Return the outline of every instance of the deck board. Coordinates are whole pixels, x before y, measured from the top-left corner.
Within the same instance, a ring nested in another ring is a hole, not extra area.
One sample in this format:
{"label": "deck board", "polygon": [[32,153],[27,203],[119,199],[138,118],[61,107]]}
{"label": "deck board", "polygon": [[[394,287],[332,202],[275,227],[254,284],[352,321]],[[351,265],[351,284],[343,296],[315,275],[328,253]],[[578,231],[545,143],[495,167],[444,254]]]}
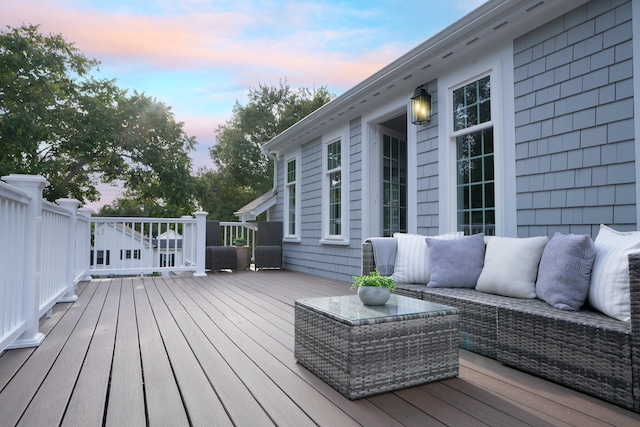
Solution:
{"label": "deck board", "polygon": [[[58,425],[63,417],[68,401],[68,396],[72,393],[86,353],[92,338],[108,288],[104,287],[97,287],[95,292],[75,327],[34,397],[19,423],[26,426],[35,426]],[[48,407],[49,411],[41,411],[40,407]]]}
{"label": "deck board", "polygon": [[[78,299],[55,326],[40,345],[37,350],[32,352],[30,356],[11,380],[2,390],[0,394],[0,426],[7,426],[16,425],[41,385],[79,320],[84,310],[98,286],[98,282],[88,285]],[[1,363],[3,358],[0,358]]]}
{"label": "deck board", "polygon": [[118,320],[117,325],[115,347],[113,357],[109,395],[106,417],[106,426],[139,425],[146,424],[146,419],[142,370],[140,352],[138,341],[138,329],[135,310],[135,303],[133,297],[133,279],[122,279]]}
{"label": "deck board", "polygon": [[144,285],[139,282],[134,288],[134,294],[141,356],[144,375],[144,381],[149,425],[183,425],[188,424],[188,418],[178,386],[173,375],[173,370],[165,349],[163,341]]}
{"label": "deck board", "polygon": [[145,286],[157,320],[169,357],[173,362],[174,372],[181,391],[190,422],[197,426],[214,425],[226,426],[232,424],[224,408],[204,372],[188,341],[189,333],[197,327],[192,322],[182,306],[169,292],[161,292],[160,288],[164,287],[163,280],[145,280]]}
{"label": "deck board", "polygon": [[109,282],[104,282],[100,285],[108,290],[94,334],[68,405],[62,425],[71,427],[78,426],[91,426],[102,425],[105,405],[107,397],[116,332],[121,290],[121,280],[113,280]]}
{"label": "deck board", "polygon": [[[210,383],[212,388],[217,394],[221,403],[235,423],[247,425],[252,419],[259,425],[269,425],[273,424],[266,413],[255,400],[244,384],[221,355],[221,346],[214,346],[202,328],[202,322],[207,323],[211,320],[203,316],[186,297],[182,304],[182,308],[176,307],[172,310],[176,311],[180,310],[179,317],[182,318],[181,328]],[[163,293],[169,292],[169,287],[174,295],[181,292],[174,282],[162,287],[160,282],[155,284],[160,287]],[[184,316],[187,312],[189,317]]]}
{"label": "deck board", "polygon": [[55,305],[52,318],[40,320],[47,337],[37,349],[9,350],[0,355],[0,425],[67,425],[71,426],[140,425],[335,426],[416,426],[433,425],[550,426],[640,425],[640,415],[508,367],[490,359],[461,350],[459,377],[351,401],[297,363],[293,354],[294,334],[294,301],[299,298],[350,294],[349,284],[288,271],[215,272],[199,279],[187,274],[165,277],[96,279],[78,288],[78,302]]}

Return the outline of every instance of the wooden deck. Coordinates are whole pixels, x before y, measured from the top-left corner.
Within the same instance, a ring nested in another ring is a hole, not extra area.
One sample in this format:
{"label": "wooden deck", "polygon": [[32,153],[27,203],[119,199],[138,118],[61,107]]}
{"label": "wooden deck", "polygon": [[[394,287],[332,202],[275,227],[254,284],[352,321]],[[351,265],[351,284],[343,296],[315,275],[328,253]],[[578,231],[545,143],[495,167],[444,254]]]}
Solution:
{"label": "wooden deck", "polygon": [[42,330],[48,336],[37,349],[8,350],[0,356],[0,426],[101,426],[180,426],[184,425],[295,426],[317,425],[328,426],[426,426],[435,425],[472,426],[566,425],[581,426],[611,425],[616,426],[640,425],[640,415],[501,365],[495,361],[461,350],[459,377],[354,401],[348,400],[298,364],[293,356],[294,330],[293,301],[301,297],[350,294],[349,284],[288,271],[248,271],[232,273],[216,273],[200,279],[189,276],[101,279],[80,286],[78,302],[56,305],[52,318],[42,319]]}

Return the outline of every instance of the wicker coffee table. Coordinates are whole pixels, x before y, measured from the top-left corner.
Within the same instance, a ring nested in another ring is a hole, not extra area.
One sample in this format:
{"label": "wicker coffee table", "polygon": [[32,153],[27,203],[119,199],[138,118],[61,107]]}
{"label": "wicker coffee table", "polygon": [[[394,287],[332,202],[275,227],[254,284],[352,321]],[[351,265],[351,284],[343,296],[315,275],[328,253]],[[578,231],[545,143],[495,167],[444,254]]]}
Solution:
{"label": "wicker coffee table", "polygon": [[458,309],[452,307],[401,296],[393,295],[385,306],[365,306],[354,296],[345,296],[302,299],[295,302],[295,356],[298,362],[350,399],[354,399],[429,382],[457,376],[459,355]]}

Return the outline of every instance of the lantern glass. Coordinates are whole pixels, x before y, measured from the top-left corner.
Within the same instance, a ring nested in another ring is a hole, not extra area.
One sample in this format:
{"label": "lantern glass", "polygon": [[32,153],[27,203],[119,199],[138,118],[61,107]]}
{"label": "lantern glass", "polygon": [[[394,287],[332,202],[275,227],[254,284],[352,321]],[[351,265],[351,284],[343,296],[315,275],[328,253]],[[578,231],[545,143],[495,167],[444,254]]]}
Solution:
{"label": "lantern glass", "polygon": [[430,122],[431,116],[431,96],[422,88],[420,88],[415,91],[414,95],[411,99],[411,105],[412,123],[418,125]]}

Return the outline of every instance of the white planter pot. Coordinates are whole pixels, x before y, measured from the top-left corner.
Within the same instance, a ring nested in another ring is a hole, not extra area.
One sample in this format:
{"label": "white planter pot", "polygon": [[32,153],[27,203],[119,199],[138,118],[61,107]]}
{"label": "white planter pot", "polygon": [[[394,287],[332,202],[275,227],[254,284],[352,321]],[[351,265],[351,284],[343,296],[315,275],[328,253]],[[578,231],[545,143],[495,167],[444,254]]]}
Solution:
{"label": "white planter pot", "polygon": [[389,300],[390,296],[390,290],[385,288],[368,286],[359,286],[357,294],[362,303],[366,305],[384,305]]}

